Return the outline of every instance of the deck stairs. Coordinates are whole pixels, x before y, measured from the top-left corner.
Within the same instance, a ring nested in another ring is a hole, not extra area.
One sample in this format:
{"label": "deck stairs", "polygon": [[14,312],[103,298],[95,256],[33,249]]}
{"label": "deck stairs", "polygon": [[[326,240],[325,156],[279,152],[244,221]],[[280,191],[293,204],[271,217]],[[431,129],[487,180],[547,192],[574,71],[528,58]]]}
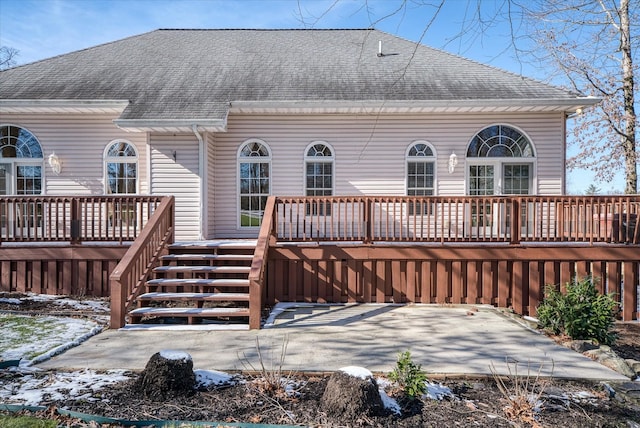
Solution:
{"label": "deck stairs", "polygon": [[138,325],[148,327],[155,325],[202,325],[248,327],[249,311],[249,282],[248,277],[253,256],[256,246],[256,240],[216,240],[212,241],[182,242],[175,243],[169,247],[169,253],[162,257],[160,266],[154,268],[154,278],[147,282],[145,292],[136,298],[137,308],[128,313],[130,326]]}

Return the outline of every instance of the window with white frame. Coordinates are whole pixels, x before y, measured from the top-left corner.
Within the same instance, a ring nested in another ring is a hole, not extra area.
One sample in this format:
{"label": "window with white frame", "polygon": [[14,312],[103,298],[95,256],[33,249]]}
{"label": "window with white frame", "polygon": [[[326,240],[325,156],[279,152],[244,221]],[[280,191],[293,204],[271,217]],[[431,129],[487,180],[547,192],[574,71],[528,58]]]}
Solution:
{"label": "window with white frame", "polygon": [[[435,182],[436,160],[435,152],[432,146],[426,141],[415,141],[408,149],[406,153],[406,190],[408,196],[431,196],[435,194]],[[417,213],[428,214],[430,208],[428,204],[421,202],[409,203],[409,214],[413,215]]]}
{"label": "window with white frame", "polygon": [[40,143],[33,133],[26,129],[19,126],[4,124],[0,126],[0,195],[37,195],[42,193],[42,184],[43,153]]}
{"label": "window with white frame", "polygon": [[239,223],[240,227],[259,227],[263,216],[267,200],[271,190],[270,172],[271,168],[271,153],[267,144],[263,141],[256,139],[252,139],[243,143],[238,151],[238,158],[239,218]]}
{"label": "window with white frame", "polygon": [[500,124],[496,124],[485,128],[476,134],[469,144],[467,152],[468,178],[468,195],[494,195],[531,194],[533,190],[533,179],[535,164],[535,153],[533,145],[527,136],[521,131],[511,126]]}
{"label": "window with white frame", "polygon": [[138,155],[134,145],[125,140],[115,140],[108,145],[104,154],[105,182],[105,190],[107,194],[133,194],[137,193],[138,169]]}
{"label": "window with white frame", "polygon": [[[325,142],[317,141],[308,146],[305,152],[305,192],[306,196],[332,196],[334,185],[334,154],[332,148]],[[318,202],[307,206],[307,214],[331,215],[331,205],[328,203],[322,203]]]}

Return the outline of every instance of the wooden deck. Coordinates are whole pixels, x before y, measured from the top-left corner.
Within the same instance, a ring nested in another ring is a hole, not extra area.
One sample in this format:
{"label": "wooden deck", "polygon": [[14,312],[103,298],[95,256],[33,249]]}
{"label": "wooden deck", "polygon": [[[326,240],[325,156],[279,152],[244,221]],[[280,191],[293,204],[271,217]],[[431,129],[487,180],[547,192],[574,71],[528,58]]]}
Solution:
{"label": "wooden deck", "polygon": [[640,195],[614,197],[529,196],[473,197],[270,197],[266,207],[251,276],[252,286],[260,288],[260,304],[270,305],[282,301],[471,304],[483,303],[512,308],[519,314],[535,316],[537,307],[544,297],[545,285],[554,285],[559,289],[572,280],[592,275],[602,293],[612,293],[619,303],[622,320],[638,320],[638,296],[640,284],[640,228],[637,223],[640,212]]}
{"label": "wooden deck", "polygon": [[[179,260],[189,255],[169,255],[167,249],[173,242],[174,200],[170,197],[0,197],[0,290],[60,294],[111,295],[111,328],[121,327],[148,282],[153,284],[154,273],[204,276],[231,269],[248,276],[250,328],[260,328],[262,307],[284,301],[468,304],[489,304],[511,308],[519,314],[535,315],[547,283],[560,288],[572,279],[593,276],[602,293],[613,293],[620,305],[622,320],[637,320],[640,280],[640,195],[612,197],[531,196],[479,197],[269,197],[253,255],[242,256],[251,267],[225,266],[224,256],[213,254],[198,255],[215,269],[179,267]],[[162,260],[173,260],[175,267],[159,268]],[[220,299],[213,290],[204,300]]]}

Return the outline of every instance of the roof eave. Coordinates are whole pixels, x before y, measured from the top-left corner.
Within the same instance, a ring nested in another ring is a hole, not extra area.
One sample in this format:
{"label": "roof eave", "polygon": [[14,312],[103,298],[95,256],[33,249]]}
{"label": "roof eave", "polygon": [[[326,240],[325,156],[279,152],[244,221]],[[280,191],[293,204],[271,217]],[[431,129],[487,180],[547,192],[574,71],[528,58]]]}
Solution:
{"label": "roof eave", "polygon": [[542,99],[499,99],[441,100],[378,100],[344,101],[327,100],[317,101],[299,101],[293,100],[271,101],[235,101],[231,103],[230,113],[242,114],[269,113],[296,113],[300,114],[331,113],[357,113],[362,114],[397,113],[401,114],[412,113],[465,113],[554,112],[574,113],[599,103],[602,99],[594,97],[576,97],[576,98]]}
{"label": "roof eave", "polygon": [[71,99],[67,100],[49,99],[44,100],[38,99],[0,99],[0,113],[98,113],[102,113],[121,114],[129,104],[129,100],[77,100]]}
{"label": "roof eave", "polygon": [[120,128],[128,132],[147,132],[170,133],[192,133],[194,124],[199,131],[214,132],[226,132],[227,128],[227,123],[226,119],[115,119],[114,124]]}

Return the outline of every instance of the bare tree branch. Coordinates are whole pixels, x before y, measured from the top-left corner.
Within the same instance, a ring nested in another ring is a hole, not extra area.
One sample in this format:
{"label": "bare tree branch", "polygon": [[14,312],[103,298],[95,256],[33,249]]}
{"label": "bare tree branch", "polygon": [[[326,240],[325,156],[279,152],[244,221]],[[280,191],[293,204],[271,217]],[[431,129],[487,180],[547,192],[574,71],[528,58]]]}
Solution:
{"label": "bare tree branch", "polygon": [[16,49],[11,47],[4,46],[0,46],[0,70],[3,70],[12,67],[16,65],[16,58],[20,52]]}

